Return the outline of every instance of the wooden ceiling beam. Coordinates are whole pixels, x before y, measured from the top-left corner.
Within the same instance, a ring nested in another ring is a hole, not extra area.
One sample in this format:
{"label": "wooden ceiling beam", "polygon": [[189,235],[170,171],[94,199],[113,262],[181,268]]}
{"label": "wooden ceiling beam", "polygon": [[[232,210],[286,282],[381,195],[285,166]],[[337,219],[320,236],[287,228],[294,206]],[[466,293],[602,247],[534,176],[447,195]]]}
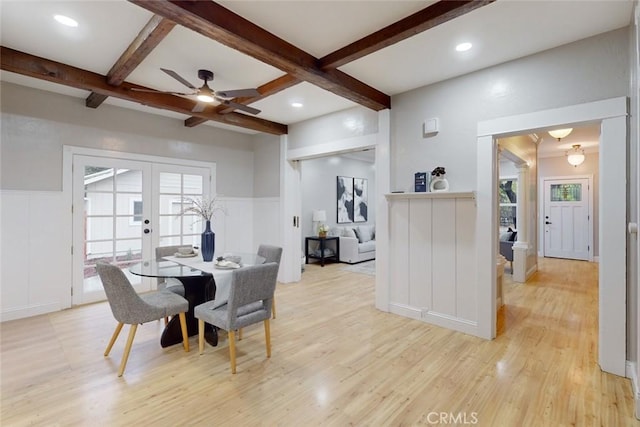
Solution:
{"label": "wooden ceiling beam", "polygon": [[191,111],[195,106],[196,102],[183,97],[161,93],[139,92],[131,89],[150,89],[145,87],[125,82],[118,86],[108,85],[106,76],[11,49],[0,45],[0,69],[7,71],[80,89],[94,92],[102,95],[111,96],[153,107],[199,117],[205,119],[276,135],[286,134],[288,130],[286,125],[238,113],[220,114],[216,112],[214,107],[210,107],[199,113],[195,113]]}
{"label": "wooden ceiling beam", "polygon": [[280,69],[300,80],[306,81],[354,102],[377,111],[390,108],[390,97],[370,86],[338,70],[324,70],[320,68],[318,59],[242,17],[212,1],[166,0],[128,0],[156,14],[161,15],[183,26],[270,65]]}
{"label": "wooden ceiling beam", "polygon": [[[108,84],[116,86],[122,84],[126,78],[147,56],[169,33],[175,27],[175,23],[159,15],[154,15],[112,67],[106,76]],[[92,92],[85,101],[86,106],[92,108],[96,108],[102,104],[107,98],[105,95]]]}
{"label": "wooden ceiling beam", "polygon": [[387,47],[463,15],[495,1],[496,0],[467,0],[463,1],[449,0],[441,0],[413,14],[327,55],[319,60],[321,69],[334,69]]}
{"label": "wooden ceiling beam", "polygon": [[[257,89],[260,94],[259,96],[234,98],[234,102],[246,105],[253,103],[279,92],[300,83],[301,81],[290,75],[286,74],[278,78],[258,87]],[[199,117],[191,117],[185,120],[185,126],[190,127],[196,126],[205,122],[206,120]],[[226,114],[234,111],[234,108],[223,105],[219,105],[215,110],[220,114]]]}

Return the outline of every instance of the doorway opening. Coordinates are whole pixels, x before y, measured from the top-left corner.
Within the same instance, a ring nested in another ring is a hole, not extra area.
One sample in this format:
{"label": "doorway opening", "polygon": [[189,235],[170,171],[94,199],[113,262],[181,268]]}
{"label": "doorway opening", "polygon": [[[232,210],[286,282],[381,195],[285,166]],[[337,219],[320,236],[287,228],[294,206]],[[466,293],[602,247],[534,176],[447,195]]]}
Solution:
{"label": "doorway opening", "polygon": [[[625,186],[619,184],[627,181],[627,98],[621,97],[611,99],[508,117],[478,123],[477,214],[477,246],[479,306],[479,329],[486,338],[496,337],[496,252],[484,250],[486,242],[492,242],[492,247],[497,248],[497,165],[497,137],[539,132],[566,124],[580,126],[601,122],[600,151],[598,183],[600,188],[608,188],[601,196],[599,212],[600,235],[599,246],[599,354],[598,361],[604,371],[624,376],[626,364],[626,262],[627,248],[626,227],[627,199]],[[487,169],[494,173],[487,174]]]}

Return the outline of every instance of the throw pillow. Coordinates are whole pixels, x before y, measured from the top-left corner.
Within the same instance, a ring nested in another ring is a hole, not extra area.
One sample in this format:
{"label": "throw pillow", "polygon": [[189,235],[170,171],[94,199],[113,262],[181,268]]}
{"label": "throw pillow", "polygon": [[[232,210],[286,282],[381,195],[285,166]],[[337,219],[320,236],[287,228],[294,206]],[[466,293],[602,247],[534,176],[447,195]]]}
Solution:
{"label": "throw pillow", "polygon": [[330,227],[330,228],[327,234],[330,236],[341,236],[343,232],[343,228],[341,227]]}
{"label": "throw pillow", "polygon": [[504,232],[506,233],[501,233],[499,239],[501,241],[508,241],[512,234],[511,232]]}
{"label": "throw pillow", "polygon": [[344,237],[348,237],[355,238],[359,237],[356,234],[354,229],[349,227],[345,227],[342,236]]}
{"label": "throw pillow", "polygon": [[372,240],[373,236],[373,227],[371,226],[366,225],[364,226],[358,226],[357,229],[357,233],[359,240],[360,243],[368,242],[368,241]]}
{"label": "throw pillow", "polygon": [[516,241],[517,233],[515,230],[511,235],[509,239],[509,241],[514,242]]}

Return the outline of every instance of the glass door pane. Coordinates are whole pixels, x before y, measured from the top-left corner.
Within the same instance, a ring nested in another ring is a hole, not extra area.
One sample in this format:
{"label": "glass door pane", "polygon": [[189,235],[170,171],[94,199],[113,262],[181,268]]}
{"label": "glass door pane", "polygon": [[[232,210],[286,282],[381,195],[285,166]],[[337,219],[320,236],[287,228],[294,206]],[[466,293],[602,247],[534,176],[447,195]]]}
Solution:
{"label": "glass door pane", "polygon": [[191,198],[195,199],[208,198],[210,193],[210,169],[204,168],[170,165],[155,165],[156,172],[155,174],[158,191],[157,195],[159,216],[158,221],[159,229],[155,236],[158,240],[157,245],[162,246],[182,244],[190,244],[194,246],[200,246],[201,233],[204,229],[204,223],[196,215],[180,215],[181,210],[192,205],[187,201]]}
{"label": "glass door pane", "polygon": [[[74,303],[83,303],[105,299],[102,283],[96,272],[96,263],[102,261],[117,265],[123,270],[136,290],[140,292],[150,290],[151,281],[129,273],[128,267],[149,256],[150,239],[144,231],[150,227],[143,222],[149,217],[150,193],[150,166],[143,162],[132,162],[115,159],[93,158],[82,156],[74,156]],[[76,270],[82,270],[82,278],[76,278]],[[77,289],[82,291],[77,296]]]}

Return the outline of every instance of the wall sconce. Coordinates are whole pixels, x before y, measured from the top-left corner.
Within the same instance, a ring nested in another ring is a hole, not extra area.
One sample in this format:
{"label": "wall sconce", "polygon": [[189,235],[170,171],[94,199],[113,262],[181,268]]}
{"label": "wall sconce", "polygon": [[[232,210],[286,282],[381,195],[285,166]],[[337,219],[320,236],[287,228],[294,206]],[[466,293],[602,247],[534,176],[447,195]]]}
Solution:
{"label": "wall sconce", "polygon": [[583,163],[585,159],[584,150],[582,149],[580,144],[572,145],[572,149],[566,152],[567,158],[568,163],[575,167]]}
{"label": "wall sconce", "polygon": [[548,133],[559,141],[563,138],[567,137],[571,132],[572,132],[573,128],[566,128],[562,129],[559,129],[548,131]]}

